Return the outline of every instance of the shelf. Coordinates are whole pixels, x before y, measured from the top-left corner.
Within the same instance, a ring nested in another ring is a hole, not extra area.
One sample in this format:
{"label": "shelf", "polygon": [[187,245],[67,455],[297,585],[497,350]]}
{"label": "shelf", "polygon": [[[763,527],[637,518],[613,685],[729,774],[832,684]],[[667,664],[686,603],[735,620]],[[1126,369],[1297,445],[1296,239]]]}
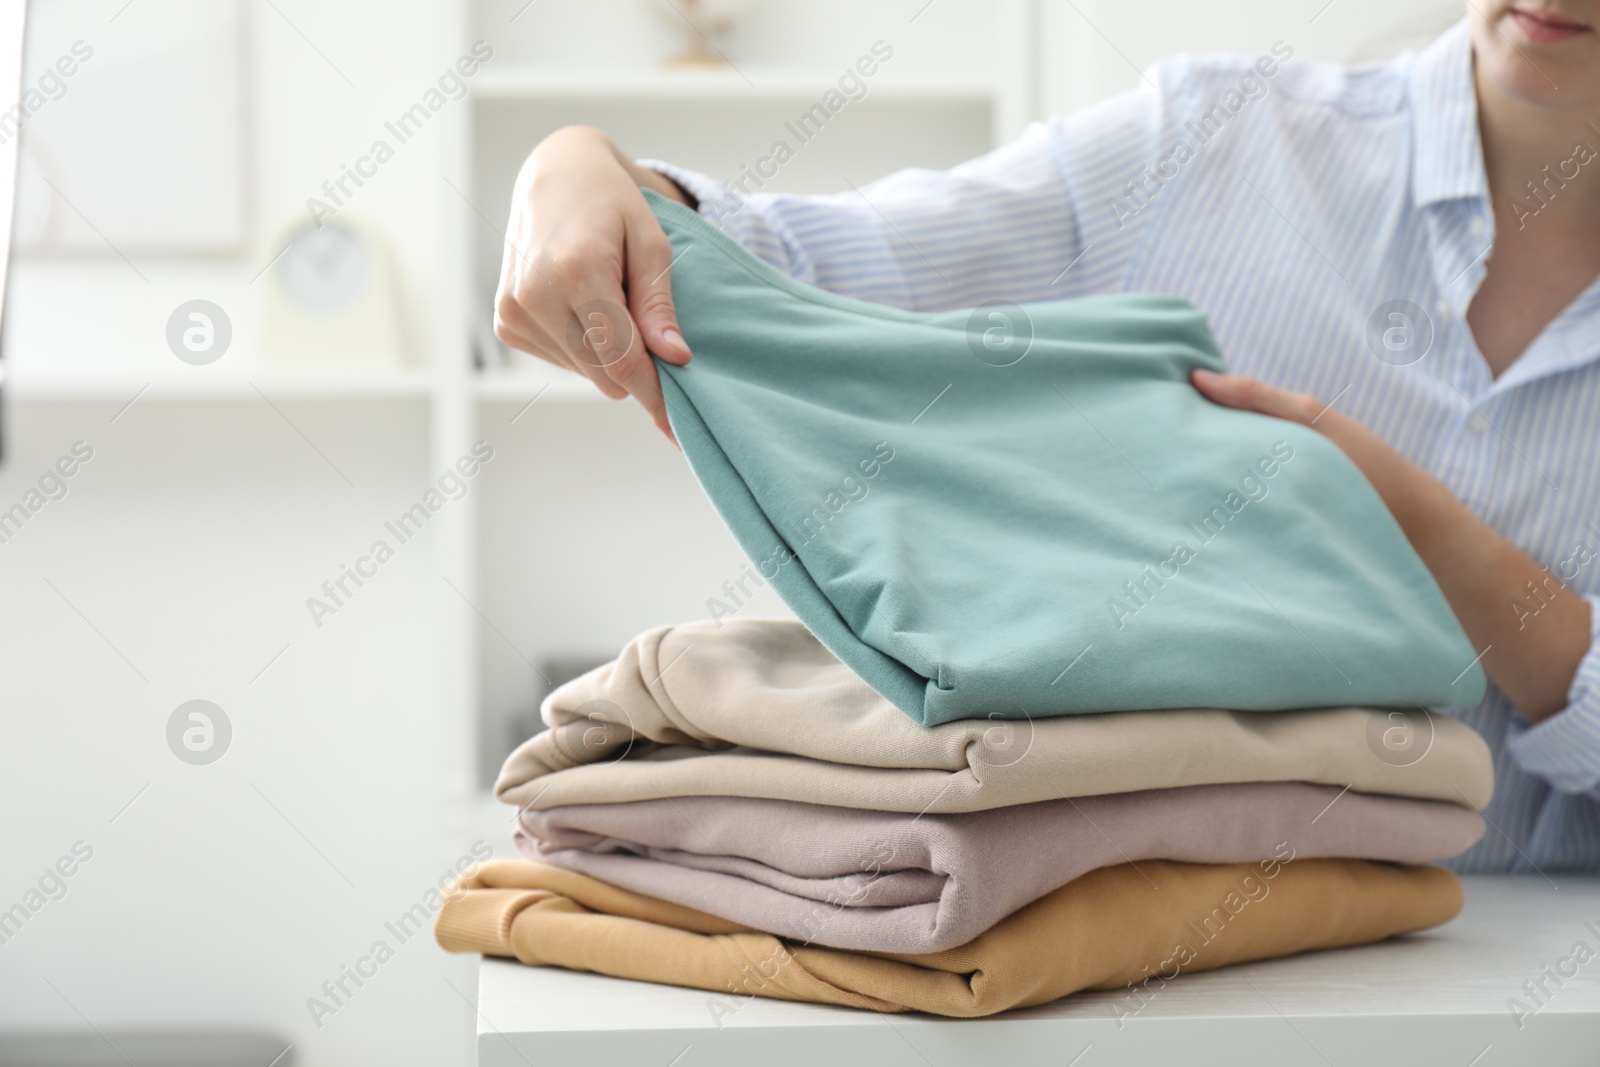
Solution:
{"label": "shelf", "polygon": [[[644,102],[655,100],[756,102],[784,100],[813,103],[837,83],[845,68],[766,67],[745,65],[738,68],[685,69],[628,67],[609,70],[590,68],[521,65],[482,70],[473,83],[475,97],[484,101],[533,100],[548,98],[623,99]],[[868,99],[941,102],[993,100],[999,91],[992,79],[971,73],[905,74],[889,70],[865,79]]]}
{"label": "shelf", "polygon": [[590,382],[575,374],[548,375],[525,373],[508,373],[480,372],[471,385],[477,399],[486,402],[526,404],[537,396],[540,402],[604,401],[608,399]]}
{"label": "shelf", "polygon": [[430,395],[433,377],[423,370],[350,372],[295,372],[263,369],[254,374],[209,374],[199,367],[193,375],[176,376],[169,372],[143,377],[124,370],[10,374],[3,383],[7,398],[23,402],[103,401],[125,403],[133,400],[188,401],[236,399],[365,399],[425,399]]}

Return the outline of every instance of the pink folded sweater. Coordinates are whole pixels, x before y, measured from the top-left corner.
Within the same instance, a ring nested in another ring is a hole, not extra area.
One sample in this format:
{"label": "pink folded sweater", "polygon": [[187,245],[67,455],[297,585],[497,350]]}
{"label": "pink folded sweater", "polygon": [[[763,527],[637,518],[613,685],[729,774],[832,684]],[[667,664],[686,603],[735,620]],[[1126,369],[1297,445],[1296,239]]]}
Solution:
{"label": "pink folded sweater", "polygon": [[1426,864],[1462,852],[1484,833],[1483,819],[1461,804],[1362,793],[1300,782],[1251,782],[1161,789],[1039,802],[968,813],[919,815],[740,797],[696,796],[620,803],[572,805],[521,812],[516,845],[526,857],[805,943],[851,949],[907,953],[937,952],[968,942],[1011,913],[1085,873],[1105,866],[1158,859],[1207,864],[1334,857]]}

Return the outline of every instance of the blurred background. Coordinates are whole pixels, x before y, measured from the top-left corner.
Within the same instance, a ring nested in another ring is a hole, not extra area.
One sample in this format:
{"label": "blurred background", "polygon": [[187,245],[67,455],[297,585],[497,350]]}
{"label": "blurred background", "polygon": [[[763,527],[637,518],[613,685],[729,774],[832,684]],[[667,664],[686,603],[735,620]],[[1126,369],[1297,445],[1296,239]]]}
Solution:
{"label": "blurred background", "polygon": [[[490,313],[515,169],[536,141],[566,123],[600,125],[627,151],[735,178],[878,41],[893,50],[866,90],[798,151],[768,188],[832,192],[906,166],[946,167],[1014,137],[1028,121],[1133,88],[1141,67],[1172,52],[1265,51],[1281,39],[1303,60],[1369,61],[1424,43],[1460,16],[1451,0],[135,0],[33,0],[18,107],[0,100],[0,141],[20,136],[19,194],[4,329],[3,464],[0,468],[0,819],[0,1043],[53,1030],[82,1038],[72,1063],[187,1063],[154,1031],[246,1035],[235,1063],[468,1065],[477,1018],[473,961],[446,956],[405,921],[451,871],[490,854],[510,856],[508,819],[487,792],[501,757],[537,725],[538,700],[649,626],[703,616],[743,561],[676,453],[641,414],[494,342]],[[358,983],[344,975],[382,940],[390,950]],[[765,590],[741,614],[787,614]]]}

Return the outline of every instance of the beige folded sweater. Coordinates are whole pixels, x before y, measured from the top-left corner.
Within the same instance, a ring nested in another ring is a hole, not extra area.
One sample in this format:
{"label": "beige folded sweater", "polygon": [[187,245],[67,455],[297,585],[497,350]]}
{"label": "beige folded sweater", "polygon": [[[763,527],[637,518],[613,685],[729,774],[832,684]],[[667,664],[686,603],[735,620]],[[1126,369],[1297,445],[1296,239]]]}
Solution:
{"label": "beige folded sweater", "polygon": [[1482,808],[1490,797],[1494,778],[1488,747],[1467,725],[1420,711],[1350,708],[1261,713],[1208,709],[1119,712],[1033,720],[995,717],[922,727],[866,685],[795,621],[754,619],[656,628],[630,641],[617,660],[558,688],[541,708],[549,728],[518,747],[505,763],[495,790],[506,803],[532,808],[703,795],[754,797],[903,812],[966,812],[1045,800],[1214,783],[1299,780],[1382,794],[1441,800]]}
{"label": "beige folded sweater", "polygon": [[[730,1013],[749,996],[971,1018],[1038,1004],[1084,989],[1116,989],[1136,983],[1142,995],[1181,974],[1312,950],[1361,944],[1443,923],[1458,914],[1463,899],[1457,878],[1442,868],[1396,866],[1359,860],[1307,859],[1244,864],[1202,865],[1154,861],[1103,868],[1075,880],[1016,912],[966,945],[938,953],[905,955],[798,946],[725,920],[595,881],[581,874],[518,861],[495,861],[470,874],[447,898],[435,922],[436,939],[446,950],[514,957],[524,962],[702,989],[724,994],[708,1002],[708,1011]],[[1129,991],[1129,1011],[1138,1006],[1137,993]]]}

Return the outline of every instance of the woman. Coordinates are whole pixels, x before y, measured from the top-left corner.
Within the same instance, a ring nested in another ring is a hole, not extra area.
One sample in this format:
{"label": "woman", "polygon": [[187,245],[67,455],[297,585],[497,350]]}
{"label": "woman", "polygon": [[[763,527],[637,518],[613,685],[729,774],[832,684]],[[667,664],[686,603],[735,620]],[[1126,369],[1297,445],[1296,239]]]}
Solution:
{"label": "woman", "polygon": [[[1600,870],[1600,232],[1600,0],[1487,0],[1426,50],[1362,69],[1300,63],[1284,41],[1263,57],[1182,58],[1157,65],[1137,91],[1028,129],[1018,142],[944,173],[909,170],[840,197],[741,196],[691,171],[627,159],[598,130],[562,129],[533,151],[518,181],[497,306],[496,331],[504,342],[586,375],[611,398],[633,395],[671,436],[650,352],[679,365],[690,359],[670,302],[671,250],[639,191],[643,186],[699,208],[756,254],[801,279],[849,295],[920,310],[1065,298],[1115,290],[1176,292],[1204,310],[1237,375],[1195,374],[1194,385],[1213,401],[1310,424],[1339,445],[1372,481],[1446,594],[1492,683],[1485,701],[1463,716],[1494,748],[1499,785],[1486,838],[1457,864],[1473,870]],[[581,358],[563,343],[577,307],[599,299],[626,306],[636,324],[625,351]]]}

